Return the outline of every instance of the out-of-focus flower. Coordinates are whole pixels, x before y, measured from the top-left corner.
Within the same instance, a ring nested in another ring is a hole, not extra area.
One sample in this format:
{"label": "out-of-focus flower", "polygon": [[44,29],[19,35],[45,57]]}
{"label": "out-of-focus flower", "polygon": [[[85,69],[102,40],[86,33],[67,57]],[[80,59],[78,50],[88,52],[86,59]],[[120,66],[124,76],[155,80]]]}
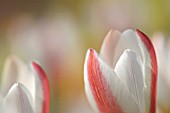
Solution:
{"label": "out-of-focus flower", "polygon": [[3,72],[2,79],[1,92],[2,98],[0,99],[2,104],[3,104],[2,111],[4,111],[4,113],[49,113],[49,112],[50,93],[48,80],[44,71],[43,70],[37,63],[33,62],[31,64],[31,68],[29,68],[19,59],[15,56],[12,55],[6,60]]}
{"label": "out-of-focus flower", "polygon": [[52,89],[52,102],[51,107],[53,111],[61,113],[68,106],[72,106],[75,99],[75,95],[79,96],[83,89],[83,84],[80,82],[83,80],[80,75],[82,71],[83,56],[83,52],[84,44],[80,41],[82,41],[79,34],[79,29],[77,28],[77,24],[72,13],[65,11],[60,14],[54,15],[49,14],[45,15],[40,19],[36,19],[28,16],[22,16],[17,18],[12,21],[8,29],[7,34],[11,47],[12,53],[16,53],[25,58],[30,59],[35,58],[39,60],[45,67],[43,67],[47,70]]}
{"label": "out-of-focus flower", "polygon": [[170,51],[169,53],[170,47],[170,42],[168,39],[166,42],[168,43],[165,43],[165,41],[163,34],[159,33],[158,33],[154,34],[154,35],[152,39],[156,52],[158,61],[158,76],[159,74],[158,81],[158,93],[157,98],[158,106],[161,112],[159,113],[169,113],[170,111],[170,74],[169,76],[170,72],[169,68],[170,64]]}
{"label": "out-of-focus flower", "polygon": [[120,32],[111,30],[107,35],[105,39],[101,48],[100,55],[97,54],[94,49],[89,49],[87,53],[84,68],[84,72],[85,90],[90,104],[94,110],[98,113],[155,113],[156,109],[156,94],[157,72],[157,65],[155,53],[154,49],[150,40],[145,34],[138,30],[137,29],[135,33],[133,30],[127,30],[121,34]]}

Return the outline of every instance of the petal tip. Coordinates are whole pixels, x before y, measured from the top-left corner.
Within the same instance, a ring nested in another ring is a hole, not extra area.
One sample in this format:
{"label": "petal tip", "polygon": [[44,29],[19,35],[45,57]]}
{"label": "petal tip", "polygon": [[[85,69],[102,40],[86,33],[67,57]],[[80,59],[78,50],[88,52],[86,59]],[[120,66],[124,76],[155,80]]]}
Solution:
{"label": "petal tip", "polygon": [[137,27],[136,32],[141,32]]}
{"label": "petal tip", "polygon": [[15,83],[14,86],[19,87],[17,86],[21,86],[21,83]]}
{"label": "petal tip", "polygon": [[20,61],[19,60],[19,58],[14,54],[9,55],[5,60],[5,63],[12,63]]}
{"label": "petal tip", "polygon": [[147,37],[141,30],[137,29],[136,28],[136,32],[138,35],[142,35],[146,37]]}
{"label": "petal tip", "polygon": [[141,30],[137,29],[135,30],[137,33],[144,34]]}
{"label": "petal tip", "polygon": [[151,72],[151,76],[152,80],[151,81],[151,100],[150,105],[151,103],[150,111],[151,113],[155,113],[156,103],[156,92],[157,88],[156,90],[157,84],[157,80],[158,72],[157,61],[156,57],[155,50],[151,41],[148,36],[144,34],[144,33],[137,29],[136,32],[138,36],[139,36],[147,50],[149,54],[151,61],[151,68],[152,66]]}
{"label": "petal tip", "polygon": [[43,105],[42,109],[42,113],[49,113],[49,111],[50,107],[49,109],[50,103],[50,86],[48,78],[46,75],[46,74],[39,64],[35,63],[37,62],[32,61],[32,63],[31,63],[33,68],[36,72],[38,76],[38,77],[40,80],[42,86],[43,96],[44,98],[43,103],[42,107]]}
{"label": "petal tip", "polygon": [[132,29],[127,29],[121,34],[129,33],[130,32],[134,32],[134,30]]}
{"label": "petal tip", "polygon": [[17,82],[19,83],[14,83],[12,87],[12,89],[15,88],[22,88],[22,89],[26,87],[21,83]]}
{"label": "petal tip", "polygon": [[88,52],[94,52],[95,50],[91,48],[90,49],[89,47]]}
{"label": "petal tip", "polygon": [[31,65],[35,68],[39,67],[38,62],[37,64],[34,60],[33,62],[32,60]]}
{"label": "petal tip", "polygon": [[107,37],[113,37],[111,36],[118,34],[122,34],[117,30],[110,29],[106,36]]}
{"label": "petal tip", "polygon": [[33,106],[31,104],[30,97],[31,99],[30,94],[30,93],[26,87],[20,83],[15,83],[10,89],[8,92],[9,93],[5,96],[3,104],[5,105],[3,106],[8,108],[10,109],[5,109],[5,112],[10,112],[10,113],[12,112],[17,113],[21,113],[25,112],[29,113],[33,113]]}
{"label": "petal tip", "polygon": [[39,77],[42,79],[46,79],[47,83],[48,81],[48,79],[45,72],[41,66],[37,63],[34,61],[32,61],[31,65],[36,72],[37,72]]}
{"label": "petal tip", "polygon": [[96,51],[94,49],[90,48],[87,50],[86,58],[89,58],[87,57],[97,55]]}

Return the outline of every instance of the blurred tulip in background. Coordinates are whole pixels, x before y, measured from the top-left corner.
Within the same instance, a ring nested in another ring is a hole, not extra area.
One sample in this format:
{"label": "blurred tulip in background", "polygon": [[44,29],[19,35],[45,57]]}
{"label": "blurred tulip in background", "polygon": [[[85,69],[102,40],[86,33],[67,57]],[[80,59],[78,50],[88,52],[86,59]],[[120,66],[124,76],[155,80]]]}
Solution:
{"label": "blurred tulip in background", "polygon": [[160,112],[161,113],[169,113],[170,111],[170,72],[169,68],[170,64],[170,54],[169,49],[170,51],[170,43],[169,39],[165,39],[163,34],[161,33],[155,33],[152,40],[155,48],[156,50],[157,57],[158,63],[158,70],[159,68],[158,73],[159,74],[158,81],[158,104],[157,102]]}
{"label": "blurred tulip in background", "polygon": [[31,67],[32,68],[30,68],[19,59],[15,56],[11,56],[9,57],[8,57],[5,63],[5,64],[2,77],[1,92],[2,97],[1,100],[1,112],[6,113],[49,113],[50,111],[50,95],[49,82],[44,72],[40,66],[34,62],[32,62]]}

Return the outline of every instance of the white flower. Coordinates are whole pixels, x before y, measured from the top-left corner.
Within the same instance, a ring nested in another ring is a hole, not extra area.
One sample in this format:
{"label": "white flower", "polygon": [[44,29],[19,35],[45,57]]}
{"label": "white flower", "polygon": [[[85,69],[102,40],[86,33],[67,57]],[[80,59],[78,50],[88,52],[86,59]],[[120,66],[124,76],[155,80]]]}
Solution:
{"label": "white flower", "polygon": [[87,52],[84,68],[84,76],[85,88],[86,94],[90,104],[94,110],[98,113],[155,113],[156,103],[156,92],[157,70],[157,65],[155,53],[154,49],[150,40],[145,34],[138,30],[135,31],[131,30],[127,30],[121,34],[120,32],[111,30],[107,35],[102,45],[101,50],[99,56],[93,49],[89,49]]}
{"label": "white flower", "polygon": [[11,56],[6,60],[5,64],[2,77],[2,83],[0,92],[2,96],[1,101],[2,106],[1,108],[4,113],[49,113],[49,109],[50,93],[48,80],[46,76],[46,75],[42,69],[37,63],[33,62],[31,64],[31,68],[27,67],[22,61],[15,56]]}

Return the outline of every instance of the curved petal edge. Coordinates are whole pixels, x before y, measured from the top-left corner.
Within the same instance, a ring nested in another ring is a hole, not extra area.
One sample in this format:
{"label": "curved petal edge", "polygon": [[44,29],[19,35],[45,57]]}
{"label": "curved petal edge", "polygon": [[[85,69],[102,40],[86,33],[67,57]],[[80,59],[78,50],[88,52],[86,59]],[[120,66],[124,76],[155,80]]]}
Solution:
{"label": "curved petal edge", "polygon": [[50,107],[49,108],[50,104],[50,88],[48,79],[44,71],[43,70],[37,63],[33,62],[32,63],[33,68],[36,72],[36,75],[37,73],[39,80],[40,78],[40,83],[42,87],[42,94],[43,98],[42,103],[42,112],[40,113],[49,113]]}
{"label": "curved petal edge", "polygon": [[101,68],[99,63],[99,59],[97,54],[93,49],[89,49],[87,53],[86,58],[84,70],[85,83],[86,93],[89,101],[91,105],[96,112],[105,113],[123,113],[122,109],[120,107],[117,102],[117,101],[113,95],[110,87],[100,68]]}
{"label": "curved petal edge", "polygon": [[156,95],[157,79],[158,71],[157,67],[157,63],[155,51],[151,41],[150,40],[144,33],[137,29],[136,28],[136,32],[138,36],[139,36],[146,48],[150,56],[151,62],[151,69],[152,67],[151,72],[151,91],[150,95],[151,99],[150,108],[150,113],[155,113],[156,111]]}

